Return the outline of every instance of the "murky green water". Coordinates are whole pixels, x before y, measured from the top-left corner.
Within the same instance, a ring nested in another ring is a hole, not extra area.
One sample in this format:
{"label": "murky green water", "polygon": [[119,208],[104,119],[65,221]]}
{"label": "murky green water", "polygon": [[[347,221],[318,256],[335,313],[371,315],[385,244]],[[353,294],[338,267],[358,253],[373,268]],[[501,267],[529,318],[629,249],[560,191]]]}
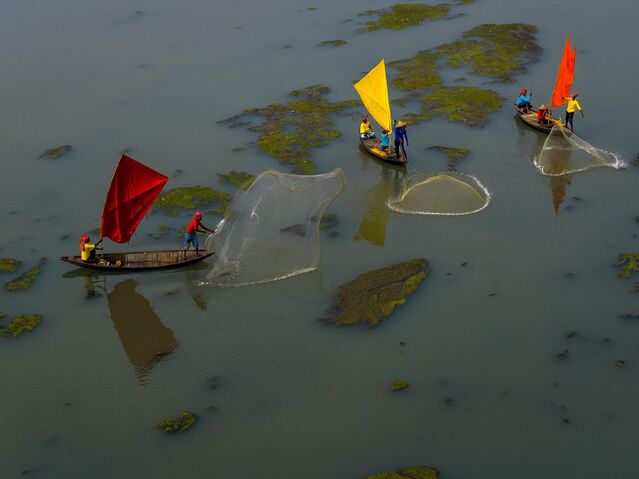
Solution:
{"label": "murky green water", "polygon": [[[219,187],[216,174],[235,169],[256,173],[279,164],[249,147],[236,154],[230,150],[256,139],[250,131],[219,126],[216,121],[250,107],[281,101],[288,91],[318,82],[330,86],[332,100],[353,98],[351,83],[383,57],[396,60],[453,39],[472,26],[488,22],[525,22],[539,25],[543,59],[513,85],[490,85],[509,99],[525,84],[541,96],[550,92],[567,32],[578,49],[576,83],[587,118],[575,120],[578,133],[592,143],[633,158],[637,152],[633,89],[639,70],[635,54],[637,5],[630,0],[577,2],[482,0],[464,8],[465,16],[399,31],[355,35],[357,12],[388,5],[380,2],[309,2],[240,0],[227,5],[198,0],[88,3],[75,0],[47,2],[0,0],[0,56],[2,60],[0,255],[21,258],[27,267],[44,255],[50,259],[29,292],[0,292],[0,312],[45,314],[41,326],[33,333],[0,343],[1,476],[66,477],[203,477],[353,478],[412,464],[431,464],[443,470],[442,478],[634,477],[639,469],[634,443],[638,425],[639,324],[618,315],[639,312],[639,296],[611,265],[620,251],[638,251],[638,170],[594,170],[572,176],[569,184],[539,175],[531,160],[544,138],[516,122],[508,100],[481,130],[435,120],[409,128],[411,163],[419,172],[444,170],[447,159],[425,148],[434,144],[471,148],[458,169],[477,176],[493,195],[489,208],[476,215],[443,219],[397,214],[384,207],[386,196],[400,185],[403,173],[371,160],[358,150],[352,116],[337,119],[343,136],[312,156],[321,172],[342,166],[349,184],[330,209],[340,217],[338,238],[323,238],[320,270],[280,282],[245,288],[201,288],[195,284],[206,270],[86,277],[54,258],[77,251],[76,236],[96,226],[107,185],[121,149],[164,173],[185,170],[171,181],[173,187],[198,183]],[[427,257],[432,271],[417,293],[377,329],[331,327],[318,321],[332,303],[335,288],[360,273],[415,257]],[[171,219],[159,213],[144,221],[129,249],[178,245],[179,238],[150,239],[160,224],[182,227],[188,216]],[[169,437],[155,427],[159,420],[177,415],[182,408],[197,412],[202,420],[187,434]],[[72,143],[71,152],[57,160],[37,159],[46,148]],[[314,48],[318,42],[338,37],[349,41],[343,48]],[[397,378],[411,382],[409,390],[391,394],[387,386]],[[569,349],[569,359],[559,362],[554,354]]]}

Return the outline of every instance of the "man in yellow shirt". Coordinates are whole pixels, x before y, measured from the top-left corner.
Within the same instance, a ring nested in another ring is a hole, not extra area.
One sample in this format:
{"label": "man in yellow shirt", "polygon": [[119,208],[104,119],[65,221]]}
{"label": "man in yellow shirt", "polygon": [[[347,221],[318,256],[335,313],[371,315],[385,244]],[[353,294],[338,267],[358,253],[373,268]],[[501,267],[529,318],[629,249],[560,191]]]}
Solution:
{"label": "man in yellow shirt", "polygon": [[375,138],[375,134],[370,123],[369,121],[368,123],[368,116],[364,115],[363,117],[362,115],[362,122],[360,125],[360,136],[362,140],[371,139],[371,138]]}
{"label": "man in yellow shirt", "polygon": [[573,123],[573,119],[575,111],[577,108],[580,112],[583,119],[584,113],[577,99],[578,93],[574,93],[571,97],[566,97],[563,99],[568,101],[566,113],[566,119],[565,123],[567,127],[569,127],[571,131],[574,131]]}

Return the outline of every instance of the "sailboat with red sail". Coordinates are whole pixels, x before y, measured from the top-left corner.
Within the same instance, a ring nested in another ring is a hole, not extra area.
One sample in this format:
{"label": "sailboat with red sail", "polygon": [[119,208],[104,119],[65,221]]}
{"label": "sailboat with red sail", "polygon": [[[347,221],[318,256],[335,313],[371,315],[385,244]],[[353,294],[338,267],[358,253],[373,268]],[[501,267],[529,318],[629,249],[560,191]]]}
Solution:
{"label": "sailboat with red sail", "polygon": [[[570,37],[568,37],[566,43],[557,73],[555,85],[553,92],[548,103],[549,107],[560,107],[567,102],[566,98],[570,96],[571,88],[574,81],[574,75],[576,51],[571,44]],[[545,123],[540,122],[538,118],[538,112],[532,109],[528,114],[515,106],[521,120],[528,126],[548,134],[554,126],[563,126],[561,120],[548,116]]]}
{"label": "sailboat with red sail", "polygon": [[[101,239],[108,238],[117,243],[128,243],[142,220],[146,215],[168,180],[167,177],[126,155],[122,154],[111,182],[106,198],[102,215],[101,228]],[[181,250],[163,250],[101,254],[95,260],[83,261],[80,256],[62,256],[60,260],[82,267],[104,270],[124,270],[128,271],[178,267],[200,261],[212,255],[213,252],[200,253]]]}

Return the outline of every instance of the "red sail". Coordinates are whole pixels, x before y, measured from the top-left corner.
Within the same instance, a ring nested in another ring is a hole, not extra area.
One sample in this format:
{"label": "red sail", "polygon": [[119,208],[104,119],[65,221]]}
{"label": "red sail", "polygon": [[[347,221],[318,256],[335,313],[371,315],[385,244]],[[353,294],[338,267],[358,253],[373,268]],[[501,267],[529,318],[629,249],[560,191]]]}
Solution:
{"label": "red sail", "polygon": [[571,47],[570,37],[568,36],[565,48],[558,70],[556,82],[551,102],[551,107],[558,107],[567,102],[563,98],[570,97],[570,92],[574,79],[574,73],[576,50]]}
{"label": "red sail", "polygon": [[101,235],[119,243],[124,243],[129,241],[142,219],[146,214],[168,180],[167,177],[123,154],[120,159],[107,194],[102,217]]}

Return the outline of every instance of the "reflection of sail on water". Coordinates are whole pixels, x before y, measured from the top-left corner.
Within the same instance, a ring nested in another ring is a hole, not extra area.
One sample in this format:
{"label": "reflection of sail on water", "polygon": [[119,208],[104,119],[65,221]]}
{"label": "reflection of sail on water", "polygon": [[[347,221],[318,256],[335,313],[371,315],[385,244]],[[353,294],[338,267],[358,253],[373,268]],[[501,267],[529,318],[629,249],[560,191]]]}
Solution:
{"label": "reflection of sail on water", "polygon": [[561,206],[566,197],[566,187],[570,184],[572,179],[570,175],[562,175],[562,172],[570,170],[570,153],[565,150],[554,150],[548,160],[548,172],[553,175],[550,179],[553,207],[556,214],[558,214]]}
{"label": "reflection of sail on water", "polygon": [[129,360],[135,368],[139,380],[145,379],[157,362],[177,349],[178,343],[172,331],[161,323],[160,319],[154,311],[149,301],[136,291],[137,282],[131,278],[118,283],[108,295],[108,303],[112,321]]}
{"label": "reflection of sail on water", "polygon": [[377,122],[381,126],[390,132],[392,130],[391,115],[386,74],[385,65],[383,58],[379,64],[375,67],[363,78],[358,82],[353,85],[358,93],[367,110]]}

